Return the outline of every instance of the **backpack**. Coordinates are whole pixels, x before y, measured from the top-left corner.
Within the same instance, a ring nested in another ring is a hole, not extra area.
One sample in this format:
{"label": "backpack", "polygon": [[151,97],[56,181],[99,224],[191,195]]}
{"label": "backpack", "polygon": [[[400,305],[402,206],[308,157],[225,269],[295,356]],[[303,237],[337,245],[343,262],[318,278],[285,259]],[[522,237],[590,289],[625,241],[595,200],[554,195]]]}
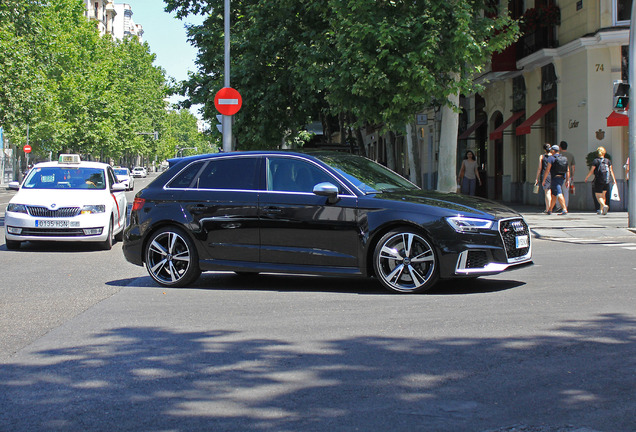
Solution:
{"label": "backpack", "polygon": [[596,176],[595,177],[598,182],[605,184],[609,184],[610,173],[609,172],[609,166],[606,159],[605,158],[601,158],[599,165],[597,168]]}
{"label": "backpack", "polygon": [[560,154],[556,154],[554,155],[555,159],[555,163],[553,165],[555,170],[554,171],[555,175],[566,175],[568,166],[568,162],[566,157]]}

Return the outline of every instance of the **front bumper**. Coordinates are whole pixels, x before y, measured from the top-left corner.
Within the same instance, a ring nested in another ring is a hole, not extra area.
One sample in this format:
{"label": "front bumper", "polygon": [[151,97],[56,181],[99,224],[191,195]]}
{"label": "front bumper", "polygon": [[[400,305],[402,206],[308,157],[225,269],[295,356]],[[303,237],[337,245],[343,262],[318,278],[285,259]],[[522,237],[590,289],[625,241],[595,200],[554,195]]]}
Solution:
{"label": "front bumper", "polygon": [[110,221],[110,215],[106,213],[80,215],[71,217],[53,218],[34,217],[28,214],[11,212],[5,212],[5,239],[15,241],[57,241],[80,242],[98,242],[105,241],[108,236],[108,228]]}

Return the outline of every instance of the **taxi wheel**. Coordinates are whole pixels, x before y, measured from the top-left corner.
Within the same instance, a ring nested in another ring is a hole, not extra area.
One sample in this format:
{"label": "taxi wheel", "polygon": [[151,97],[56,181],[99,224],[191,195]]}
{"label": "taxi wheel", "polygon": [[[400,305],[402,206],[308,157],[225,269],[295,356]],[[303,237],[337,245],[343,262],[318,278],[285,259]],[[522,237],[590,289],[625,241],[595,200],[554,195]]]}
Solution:
{"label": "taxi wheel", "polygon": [[110,250],[112,249],[113,241],[113,226],[112,219],[109,224],[108,233],[107,239],[102,242],[101,246],[103,250]]}
{"label": "taxi wheel", "polygon": [[10,240],[6,240],[6,248],[9,250],[16,250],[20,248],[21,242],[19,241]]}
{"label": "taxi wheel", "polygon": [[182,230],[176,227],[166,227],[154,233],[150,237],[147,244],[145,254],[145,265],[150,276],[161,285],[169,287],[184,287],[195,281],[201,273],[196,247],[188,235]]}

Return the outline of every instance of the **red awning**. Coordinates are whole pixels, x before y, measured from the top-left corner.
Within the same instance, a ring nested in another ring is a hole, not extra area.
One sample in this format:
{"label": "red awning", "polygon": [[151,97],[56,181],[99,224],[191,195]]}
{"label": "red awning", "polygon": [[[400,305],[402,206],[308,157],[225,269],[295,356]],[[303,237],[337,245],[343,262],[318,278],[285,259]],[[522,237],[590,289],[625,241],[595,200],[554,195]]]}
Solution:
{"label": "red awning", "polygon": [[612,112],[607,118],[607,127],[624,126],[628,126],[629,124],[629,116],[627,115],[618,113],[614,111],[612,111]]}
{"label": "red awning", "polygon": [[467,129],[460,135],[458,136],[458,140],[468,139],[470,135],[472,135],[475,130],[481,126],[484,122],[484,120],[481,120],[476,122]]}
{"label": "red awning", "polygon": [[541,106],[534,114],[524,121],[521,125],[516,128],[516,136],[529,134],[531,131],[531,126],[550,111],[556,106],[556,102]]}
{"label": "red awning", "polygon": [[519,112],[513,113],[511,117],[510,117],[497,128],[489,135],[490,140],[502,139],[504,130],[518,119],[525,114],[525,111],[521,111]]}

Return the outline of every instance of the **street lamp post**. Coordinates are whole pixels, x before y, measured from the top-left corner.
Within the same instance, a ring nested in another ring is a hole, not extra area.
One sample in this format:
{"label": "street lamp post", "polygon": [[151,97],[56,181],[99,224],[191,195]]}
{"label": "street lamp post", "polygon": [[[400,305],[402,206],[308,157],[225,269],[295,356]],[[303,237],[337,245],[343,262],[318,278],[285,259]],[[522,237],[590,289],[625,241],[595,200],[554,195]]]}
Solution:
{"label": "street lamp post", "polygon": [[626,193],[628,196],[628,227],[632,228],[636,228],[636,187],[634,184],[634,179],[631,174],[632,168],[636,160],[636,128],[634,111],[636,110],[636,101],[634,89],[636,82],[636,11],[636,2],[632,2],[631,20],[630,24],[628,77],[630,86],[629,88],[630,108],[628,113],[629,119],[629,145],[628,149],[629,167],[627,174],[630,178],[632,184],[628,189]]}
{"label": "street lamp post", "polygon": [[[225,0],[224,21],[224,87],[229,88],[230,86],[230,0]],[[223,115],[222,121],[223,135],[223,151],[228,152],[232,151],[232,116]]]}

